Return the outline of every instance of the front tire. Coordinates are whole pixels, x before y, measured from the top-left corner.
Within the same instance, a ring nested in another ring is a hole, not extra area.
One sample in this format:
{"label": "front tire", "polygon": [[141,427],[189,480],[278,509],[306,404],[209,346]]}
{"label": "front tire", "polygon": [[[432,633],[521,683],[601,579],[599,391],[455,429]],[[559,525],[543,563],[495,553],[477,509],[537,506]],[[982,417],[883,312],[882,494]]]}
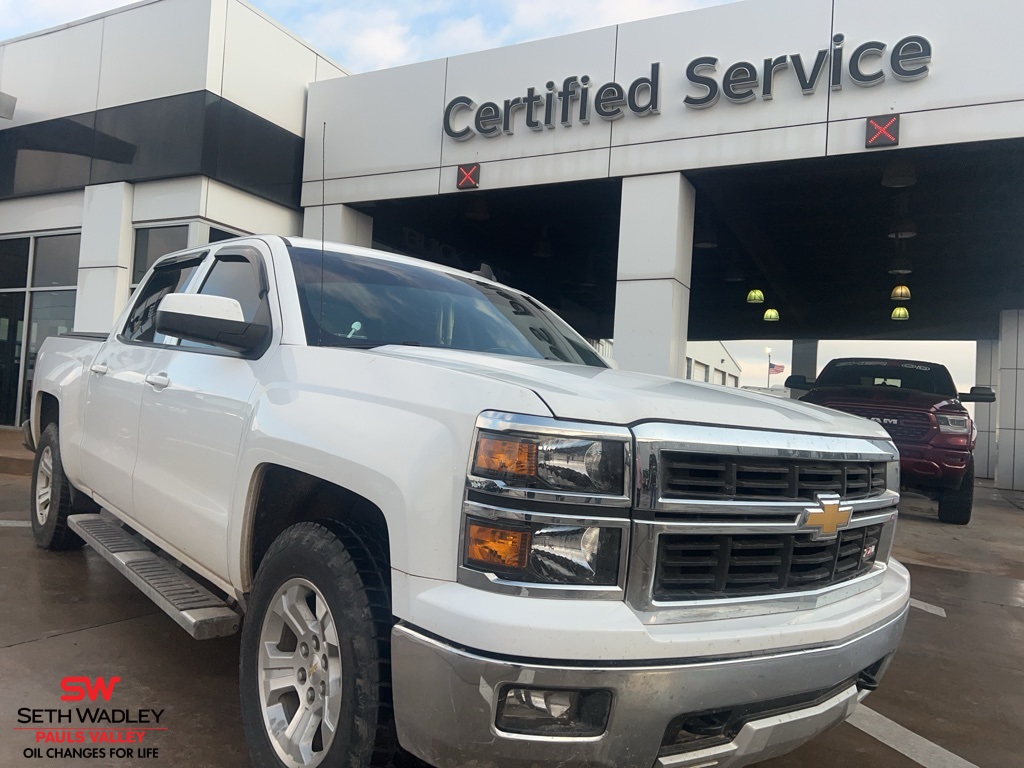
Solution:
{"label": "front tire", "polygon": [[273,543],[262,562],[254,582],[241,637],[240,678],[242,721],[255,765],[297,768],[386,765],[396,751],[390,684],[390,602],[382,564],[372,558],[358,537],[313,523],[300,523],[285,530]]}
{"label": "front tire", "polygon": [[67,517],[73,513],[73,490],[63,471],[60,451],[58,426],[52,422],[42,432],[37,448],[33,468],[31,491],[31,510],[30,515],[34,540],[40,548],[52,551],[65,551],[79,549],[85,542],[67,526]]}
{"label": "front tire", "polygon": [[938,501],[938,515],[940,522],[957,525],[967,525],[971,519],[973,506],[974,484],[974,462],[973,457],[969,463],[959,488],[954,490],[947,490],[943,492]]}

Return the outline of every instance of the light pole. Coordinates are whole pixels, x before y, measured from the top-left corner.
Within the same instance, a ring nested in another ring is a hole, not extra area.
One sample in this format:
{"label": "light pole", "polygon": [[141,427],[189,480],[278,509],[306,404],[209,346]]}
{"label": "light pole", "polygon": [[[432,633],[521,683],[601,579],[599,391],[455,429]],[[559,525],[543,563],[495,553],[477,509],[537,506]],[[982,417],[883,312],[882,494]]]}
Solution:
{"label": "light pole", "polygon": [[766,347],[765,351],[768,357],[767,388],[771,389],[770,388],[770,379],[772,367],[771,359],[772,347]]}

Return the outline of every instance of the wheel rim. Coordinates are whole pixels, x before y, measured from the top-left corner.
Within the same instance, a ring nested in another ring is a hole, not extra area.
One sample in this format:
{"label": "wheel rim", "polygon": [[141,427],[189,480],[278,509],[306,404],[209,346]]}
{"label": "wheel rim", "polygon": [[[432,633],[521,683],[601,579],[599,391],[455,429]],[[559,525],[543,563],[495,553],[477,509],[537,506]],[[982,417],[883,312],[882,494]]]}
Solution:
{"label": "wheel rim", "polygon": [[36,475],[35,510],[37,520],[40,526],[45,525],[49,515],[52,492],[53,462],[53,456],[50,446],[45,446],[42,451]]}
{"label": "wheel rim", "polygon": [[331,613],[321,592],[307,579],[293,578],[278,589],[263,620],[260,636],[258,667],[258,687],[265,728],[278,757],[289,766],[311,768],[322,762],[330,747],[338,726],[342,697],[342,672],[338,632]]}

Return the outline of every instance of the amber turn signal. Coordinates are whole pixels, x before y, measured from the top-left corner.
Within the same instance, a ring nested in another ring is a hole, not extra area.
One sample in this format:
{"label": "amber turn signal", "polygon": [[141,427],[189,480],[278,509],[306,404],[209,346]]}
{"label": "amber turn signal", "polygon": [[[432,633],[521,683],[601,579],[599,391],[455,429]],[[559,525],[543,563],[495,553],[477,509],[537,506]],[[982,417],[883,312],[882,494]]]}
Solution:
{"label": "amber turn signal", "polygon": [[529,531],[509,529],[470,521],[468,527],[466,563],[481,566],[521,569],[526,567],[529,555],[531,535]]}
{"label": "amber turn signal", "polygon": [[481,434],[478,442],[476,456],[474,460],[474,473],[486,476],[504,478],[532,478],[536,476],[537,466],[537,444],[524,439],[512,437],[495,437]]}

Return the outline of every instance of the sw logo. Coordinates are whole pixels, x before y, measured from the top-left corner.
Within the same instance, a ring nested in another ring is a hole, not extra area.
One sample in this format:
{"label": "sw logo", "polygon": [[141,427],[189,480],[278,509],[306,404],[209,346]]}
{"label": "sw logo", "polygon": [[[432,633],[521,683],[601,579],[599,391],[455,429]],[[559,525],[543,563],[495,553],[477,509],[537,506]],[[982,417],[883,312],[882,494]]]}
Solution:
{"label": "sw logo", "polygon": [[61,697],[61,701],[79,701],[87,697],[90,701],[96,701],[97,697],[102,697],[104,701],[109,701],[117,684],[121,681],[120,677],[114,676],[107,679],[98,676],[94,679],[83,676],[67,676],[61,679],[61,689],[66,692]]}
{"label": "sw logo", "polygon": [[835,538],[840,530],[847,527],[851,519],[852,513],[852,506],[840,507],[841,497],[837,494],[817,494],[816,499],[818,507],[804,509],[804,517],[801,524],[801,529],[811,532],[811,538],[815,540]]}

